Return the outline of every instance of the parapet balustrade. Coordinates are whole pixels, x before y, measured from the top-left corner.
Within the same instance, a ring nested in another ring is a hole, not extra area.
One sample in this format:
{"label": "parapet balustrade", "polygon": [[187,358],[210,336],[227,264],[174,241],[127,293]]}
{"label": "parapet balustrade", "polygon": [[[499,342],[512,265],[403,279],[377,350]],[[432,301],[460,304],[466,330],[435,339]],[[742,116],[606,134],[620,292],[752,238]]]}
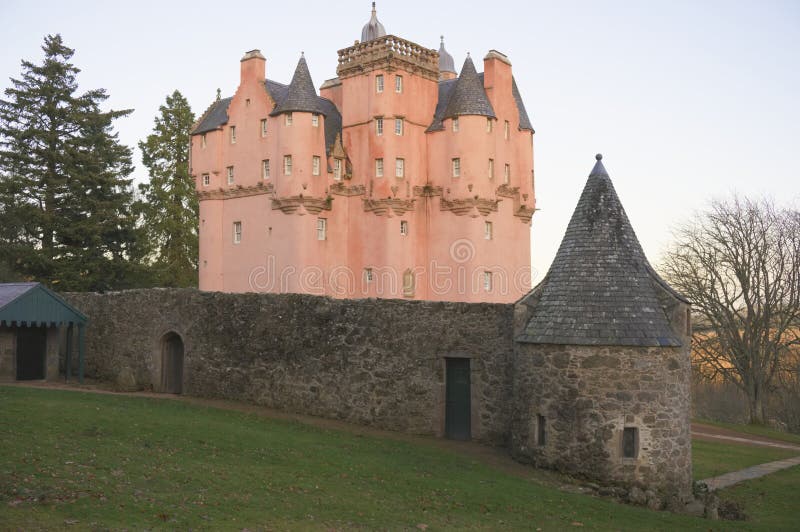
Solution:
{"label": "parapet balustrade", "polygon": [[355,63],[362,63],[389,56],[389,55],[398,56],[406,60],[415,62],[433,69],[438,69],[438,54],[436,50],[428,49],[412,42],[392,35],[382,37],[358,44],[338,51],[338,68],[342,69],[351,66]]}

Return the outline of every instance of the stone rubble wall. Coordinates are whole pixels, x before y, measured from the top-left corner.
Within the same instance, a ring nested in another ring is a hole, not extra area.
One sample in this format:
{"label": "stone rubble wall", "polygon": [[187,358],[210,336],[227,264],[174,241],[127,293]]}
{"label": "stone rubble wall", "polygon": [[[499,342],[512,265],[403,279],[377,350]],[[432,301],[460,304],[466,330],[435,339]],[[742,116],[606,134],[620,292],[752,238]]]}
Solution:
{"label": "stone rubble wall", "polygon": [[64,293],[65,299],[89,317],[86,340],[86,376],[119,383],[122,387],[159,390],[161,383],[161,340],[167,332],[178,332],[184,343],[183,392],[189,395],[245,401],[274,408],[417,434],[443,435],[444,425],[445,357],[471,358],[473,439],[496,445],[508,444],[510,420],[512,335],[513,305],[452,303],[379,299],[343,300],[296,294],[224,294],[185,289],[147,289],[102,294]]}
{"label": "stone rubble wall", "polygon": [[[602,482],[616,482],[622,485],[657,486],[664,495],[689,496],[692,482],[690,420],[690,359],[685,348],[606,347],[517,344],[514,368],[514,407],[511,452],[516,459]],[[622,434],[625,427],[637,427],[639,438],[637,458],[622,458]],[[545,418],[545,444],[539,446],[537,426],[538,414]]]}

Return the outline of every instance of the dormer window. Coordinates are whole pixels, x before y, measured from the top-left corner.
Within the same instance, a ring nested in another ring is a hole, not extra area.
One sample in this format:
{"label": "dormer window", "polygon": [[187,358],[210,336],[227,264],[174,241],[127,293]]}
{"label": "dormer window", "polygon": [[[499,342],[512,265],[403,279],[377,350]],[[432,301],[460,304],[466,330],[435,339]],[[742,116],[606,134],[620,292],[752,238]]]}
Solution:
{"label": "dormer window", "polygon": [[312,114],[312,126],[315,127],[319,127],[319,114],[314,113],[316,114]]}
{"label": "dormer window", "polygon": [[376,85],[376,92],[381,94],[384,90],[384,77],[382,74],[378,74],[375,79]]}
{"label": "dormer window", "polygon": [[285,118],[285,125],[287,126],[291,126],[293,122],[293,117],[291,112],[284,114]]}
{"label": "dormer window", "polygon": [[334,160],[334,179],[338,181],[342,179],[342,159],[336,158]]}

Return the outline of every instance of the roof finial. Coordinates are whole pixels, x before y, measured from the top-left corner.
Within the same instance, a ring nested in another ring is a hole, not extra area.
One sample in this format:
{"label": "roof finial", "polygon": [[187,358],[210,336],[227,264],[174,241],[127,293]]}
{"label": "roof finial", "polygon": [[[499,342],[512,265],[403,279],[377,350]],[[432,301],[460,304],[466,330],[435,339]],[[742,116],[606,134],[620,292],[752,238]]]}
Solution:
{"label": "roof finial", "polygon": [[609,178],[608,174],[602,162],[603,155],[599,153],[595,155],[596,162],[589,176],[589,177],[593,177],[597,176]]}
{"label": "roof finial", "polygon": [[598,153],[595,157],[597,161],[603,160],[601,159],[603,158],[602,154]]}
{"label": "roof finial", "polygon": [[467,53],[468,58],[471,57],[469,50]]}
{"label": "roof finial", "polygon": [[216,99],[218,102],[221,98],[221,89],[219,88],[217,88],[216,95]]}
{"label": "roof finial", "polygon": [[440,35],[440,41],[443,46],[444,40],[444,36],[442,35]]}
{"label": "roof finial", "polygon": [[304,51],[301,51],[301,58],[304,58]]}
{"label": "roof finial", "polygon": [[372,4],[372,13],[375,14],[376,12],[376,2],[373,1]]}

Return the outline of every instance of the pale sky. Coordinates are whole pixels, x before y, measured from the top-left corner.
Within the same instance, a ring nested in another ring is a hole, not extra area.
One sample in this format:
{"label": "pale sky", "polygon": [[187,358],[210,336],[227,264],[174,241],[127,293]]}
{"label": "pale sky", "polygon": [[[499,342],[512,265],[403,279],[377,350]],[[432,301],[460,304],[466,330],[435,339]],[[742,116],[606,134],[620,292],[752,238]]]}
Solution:
{"label": "pale sky", "polygon": [[[547,271],[598,151],[650,260],[655,265],[671,238],[670,229],[712,198],[730,194],[769,195],[780,201],[800,203],[800,1],[737,2],[733,1],[590,2],[378,0],[378,17],[389,33],[435,49],[442,34],[458,70],[470,51],[480,71],[484,54],[492,48],[507,54],[535,130],[534,159],[538,208],[532,230],[534,285]],[[75,52],[81,89],[104,88],[110,95],[109,108],[135,108],[134,114],[115,123],[122,142],[132,147],[151,132],[154,118],[166,95],[178,88],[199,116],[212,101],[219,86],[224,96],[232,95],[238,83],[240,58],[245,51],[258,47],[267,58],[267,77],[287,84],[303,50],[316,86],[335,75],[337,50],[353,44],[370,15],[370,1],[224,2],[149,1],[121,2],[2,0],[0,18],[4,21],[3,50],[0,59],[0,89],[10,86],[9,77],[19,77],[22,57],[39,64],[44,35],[58,32]],[[137,182],[147,178],[136,149]]]}

